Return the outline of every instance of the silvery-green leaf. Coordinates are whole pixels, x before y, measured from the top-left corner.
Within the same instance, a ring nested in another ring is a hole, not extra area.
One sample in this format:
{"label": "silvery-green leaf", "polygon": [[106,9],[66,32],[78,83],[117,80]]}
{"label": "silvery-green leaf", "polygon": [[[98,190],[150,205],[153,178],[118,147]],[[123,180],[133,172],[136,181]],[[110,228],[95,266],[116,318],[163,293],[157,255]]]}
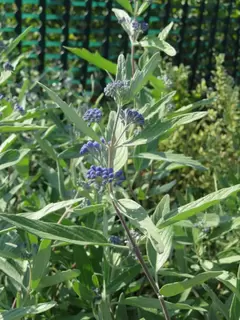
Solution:
{"label": "silvery-green leaf", "polygon": [[128,159],[128,148],[124,146],[122,146],[126,140],[126,133],[123,133],[124,128],[125,128],[124,124],[120,121],[118,121],[115,134],[116,138],[116,140],[121,147],[117,148],[115,153],[114,160],[113,168],[115,172],[119,170],[124,166]]}
{"label": "silvery-green leaf", "polygon": [[161,51],[165,52],[166,54],[170,56],[174,56],[176,55],[176,51],[170,44],[165,41],[155,37],[144,37],[143,40],[142,40],[139,42],[142,47],[147,48],[155,48],[160,50]]}
{"label": "silvery-green leaf", "polygon": [[151,153],[144,152],[136,155],[136,157],[152,160],[161,161],[172,163],[176,163],[191,167],[197,169],[206,170],[206,169],[201,163],[196,160],[194,160],[190,157],[188,157],[182,154],[175,154],[171,152],[151,152]]}
{"label": "silvery-green leaf", "polygon": [[116,80],[121,80],[119,81],[126,80],[126,62],[123,54],[120,54],[118,58],[117,69]]}
{"label": "silvery-green leaf", "polygon": [[173,26],[173,22],[172,22],[169,24],[159,33],[158,38],[161,40],[165,40],[167,37]]}
{"label": "silvery-green leaf", "polygon": [[226,198],[231,195],[240,191],[240,184],[231,187],[222,189],[215,192],[211,193],[204,197],[185,205],[173,210],[166,215],[165,217],[165,221],[164,221],[157,227],[162,228],[171,225],[178,221],[185,220],[203,211],[212,206],[217,204],[222,200]]}
{"label": "silvery-green leaf", "polygon": [[0,316],[0,320],[19,320],[29,316],[47,312],[49,309],[53,308],[56,304],[56,302],[50,302],[46,303],[41,303],[24,307],[17,308],[2,312]]}
{"label": "silvery-green leaf", "polygon": [[130,91],[131,91],[131,95],[133,98],[136,94],[140,93],[139,92],[148,81],[150,77],[160,62],[160,55],[159,53],[155,53],[149,60],[146,64],[141,71],[137,70],[136,71],[131,82]]}
{"label": "silvery-green leaf", "polygon": [[168,228],[163,229],[160,236],[164,247],[164,251],[161,253],[157,253],[155,249],[152,245],[151,240],[150,242],[148,238],[146,245],[149,262],[150,262],[156,274],[158,272],[168,259],[170,255],[172,248],[172,241],[173,231],[171,227],[166,227]]}
{"label": "silvery-green leaf", "polygon": [[132,36],[132,30],[131,25],[130,23],[131,19],[127,12],[124,12],[126,11],[119,9],[114,9],[116,8],[112,9],[112,10],[119,21],[124,21],[121,24],[123,28],[127,33],[130,36]]}
{"label": "silvery-green leaf", "polygon": [[161,238],[161,234],[152,221],[145,210],[141,205],[130,199],[119,199],[116,204],[121,213],[125,215],[131,222],[131,223],[145,234],[147,234],[147,235],[151,242],[154,247],[158,253],[162,253],[164,250],[163,244]]}

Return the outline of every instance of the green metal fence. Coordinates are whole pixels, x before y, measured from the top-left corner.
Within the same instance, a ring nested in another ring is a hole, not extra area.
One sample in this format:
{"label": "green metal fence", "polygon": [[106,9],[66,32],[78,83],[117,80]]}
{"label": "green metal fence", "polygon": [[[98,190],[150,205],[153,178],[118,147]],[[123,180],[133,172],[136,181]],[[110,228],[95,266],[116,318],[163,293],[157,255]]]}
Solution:
{"label": "green metal fence", "polygon": [[[88,81],[90,73],[95,72],[95,68],[62,49],[63,46],[84,47],[92,51],[98,50],[104,57],[115,60],[120,52],[128,52],[128,40],[118,23],[111,9],[118,4],[114,0],[101,1],[88,0],[84,1],[58,0],[0,0],[1,16],[1,26],[0,30],[4,39],[15,36],[25,29],[29,25],[33,26],[32,31],[19,47],[20,51],[31,50],[30,60],[32,65],[37,67],[41,71],[47,71],[53,68],[60,69],[71,69],[85,86]],[[214,53],[226,53],[226,66],[229,72],[238,80],[240,79],[240,0],[160,0],[159,3],[152,3],[144,18],[150,25],[150,34],[157,34],[165,25],[171,21],[175,23],[168,41],[176,47],[178,53],[173,62],[177,64],[183,63],[192,67],[191,86],[202,76],[209,78],[214,62]]]}

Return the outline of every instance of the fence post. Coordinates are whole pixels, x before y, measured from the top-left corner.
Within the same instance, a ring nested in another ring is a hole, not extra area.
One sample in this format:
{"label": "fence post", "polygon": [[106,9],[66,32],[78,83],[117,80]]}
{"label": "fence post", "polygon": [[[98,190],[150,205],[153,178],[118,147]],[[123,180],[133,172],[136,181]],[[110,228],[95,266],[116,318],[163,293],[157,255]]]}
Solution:
{"label": "fence post", "polygon": [[231,15],[232,9],[233,0],[230,0],[230,2],[228,8],[228,15],[225,21],[224,37],[223,44],[223,52],[225,53],[227,46],[228,34],[230,22]]}
{"label": "fence post", "polygon": [[[15,2],[17,9],[15,13],[15,16],[17,24],[15,29],[15,33],[16,31],[17,35],[20,35],[22,31],[22,0],[15,0]],[[18,44],[18,48],[21,53],[22,46],[21,42]]]}
{"label": "fence post", "polygon": [[168,0],[165,7],[165,11],[164,22],[164,28],[168,23],[171,9],[171,0]]}
{"label": "fence post", "polygon": [[[71,1],[69,0],[64,0],[64,7],[65,11],[63,15],[63,18],[64,26],[62,30],[63,34],[63,39],[62,46],[68,46],[69,30],[70,15],[71,5]],[[67,70],[68,66],[68,52],[66,49],[62,48],[62,52],[61,59],[64,71],[65,70]]]}
{"label": "fence post", "polygon": [[190,79],[190,89],[194,88],[193,87],[196,74],[198,59],[200,46],[201,40],[202,30],[202,26],[204,14],[205,8],[205,0],[202,0],[200,8],[200,13],[198,23],[197,35],[196,46],[195,54],[193,55],[191,67],[192,73]]}
{"label": "fence post", "polygon": [[[86,3],[86,8],[87,12],[84,20],[86,25],[84,30],[83,31],[84,36],[85,38],[83,42],[83,48],[88,49],[89,47],[89,39],[91,27],[92,8],[92,0],[87,0]],[[88,62],[84,62],[84,64],[82,68],[82,75],[81,80],[83,87],[85,87],[87,79],[87,72]]]}
{"label": "fence post", "polygon": [[39,71],[42,72],[44,71],[45,61],[45,49],[46,45],[45,41],[46,31],[46,0],[39,0],[39,4],[41,7],[41,12],[39,16],[41,24],[40,29],[39,27],[40,39],[39,44],[40,50],[38,57],[39,55]]}
{"label": "fence post", "polygon": [[182,7],[183,13],[181,21],[180,37],[179,43],[177,56],[176,57],[177,63],[179,66],[182,61],[182,51],[184,40],[185,33],[187,22],[188,10],[189,6],[188,4],[188,0],[186,0]]}
{"label": "fence post", "polygon": [[211,21],[211,28],[209,44],[209,57],[208,68],[206,78],[208,80],[210,79],[212,68],[212,59],[214,47],[215,42],[215,38],[217,27],[218,14],[219,10],[220,0],[217,0],[216,6],[214,8],[213,17]]}
{"label": "fence post", "polygon": [[[108,0],[106,4],[107,13],[104,20],[104,26],[105,24],[104,33],[105,37],[103,41],[103,45],[102,52],[104,58],[108,59],[109,57],[109,51],[110,47],[109,46],[110,42],[109,41],[111,30],[111,23],[112,5],[112,0]],[[106,82],[106,73],[104,70],[103,75],[103,76],[100,82],[102,88],[105,86]]]}
{"label": "fence post", "polygon": [[235,79],[237,77],[238,63],[239,52],[240,46],[240,18],[238,18],[238,26],[239,26],[237,30],[237,34],[236,45],[234,55],[234,64],[233,62],[234,68],[233,75]]}

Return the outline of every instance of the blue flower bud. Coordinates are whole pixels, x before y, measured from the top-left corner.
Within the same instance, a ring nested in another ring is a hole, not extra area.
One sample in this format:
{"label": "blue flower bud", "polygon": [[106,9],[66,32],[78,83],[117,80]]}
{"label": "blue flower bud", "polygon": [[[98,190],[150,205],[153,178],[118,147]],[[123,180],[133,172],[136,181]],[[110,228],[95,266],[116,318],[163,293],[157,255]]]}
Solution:
{"label": "blue flower bud", "polygon": [[3,65],[4,70],[7,71],[13,71],[14,69],[13,65],[9,62],[5,62]]}
{"label": "blue flower bud", "polygon": [[120,245],[122,242],[120,238],[118,236],[112,235],[112,237],[111,235],[109,239],[111,243],[118,245]]}

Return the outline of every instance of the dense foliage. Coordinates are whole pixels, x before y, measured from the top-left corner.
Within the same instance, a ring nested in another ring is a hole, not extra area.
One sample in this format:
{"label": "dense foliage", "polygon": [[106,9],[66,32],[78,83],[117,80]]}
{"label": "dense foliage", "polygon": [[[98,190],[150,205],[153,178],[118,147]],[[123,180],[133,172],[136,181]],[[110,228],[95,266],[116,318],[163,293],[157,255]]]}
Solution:
{"label": "dense foliage", "polygon": [[[113,9],[114,13],[131,41],[131,54],[119,56],[116,64],[82,49],[67,48],[72,52],[108,72],[111,80],[106,86],[103,94],[95,101],[93,80],[91,96],[79,92],[80,88],[71,84],[71,74],[61,73],[61,79],[56,78],[51,88],[44,85],[48,80],[34,71],[24,72],[24,56],[12,58],[13,50],[29,29],[1,50],[1,114],[0,177],[1,181],[0,222],[0,306],[2,319],[68,319],[72,320],[171,319],[220,319],[239,320],[240,281],[239,266],[240,249],[238,243],[240,220],[237,193],[240,188],[237,169],[234,165],[238,155],[237,110],[238,90],[222,68],[222,56],[217,58],[217,66],[213,76],[213,90],[202,84],[195,92],[187,92],[183,84],[187,79],[184,66],[177,69],[165,65],[160,57],[159,51],[174,57],[176,50],[165,41],[173,25],[169,24],[158,36],[144,36],[143,32],[147,27],[140,18],[149,5],[145,2],[139,6],[136,1],[127,7],[129,14],[121,9]],[[188,176],[193,177],[197,192],[192,190],[185,196],[186,183],[192,179]],[[223,152],[229,155],[230,160],[220,160]],[[208,183],[215,178],[215,192]],[[142,55],[135,59],[135,50]],[[199,198],[187,204],[188,199]],[[216,140],[221,134],[221,144]],[[193,160],[189,154],[202,161]],[[195,102],[202,95],[204,100]],[[170,85],[178,91],[170,91]],[[218,184],[226,188],[218,190]]]}

